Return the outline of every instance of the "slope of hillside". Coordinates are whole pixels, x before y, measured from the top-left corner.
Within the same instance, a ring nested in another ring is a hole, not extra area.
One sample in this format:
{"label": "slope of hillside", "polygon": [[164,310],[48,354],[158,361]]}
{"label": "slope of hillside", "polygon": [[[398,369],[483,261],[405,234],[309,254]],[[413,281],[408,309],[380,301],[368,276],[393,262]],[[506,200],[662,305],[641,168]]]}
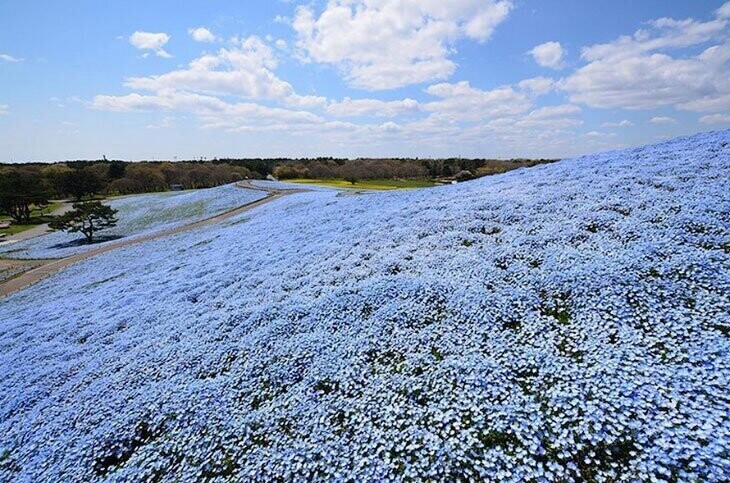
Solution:
{"label": "slope of hillside", "polygon": [[206,477],[238,480],[303,479],[484,479],[492,481],[626,481],[640,479],[722,481],[730,480],[730,357],[730,130],[547,165],[457,185],[417,191],[346,196],[327,191],[290,195],[215,227],[153,241],[88,260],[0,302],[0,480],[183,480]]}
{"label": "slope of hillside", "polygon": [[[238,188],[233,183],[214,188],[195,190],[137,195],[115,198],[105,202],[117,211],[118,226],[100,232],[99,236],[114,239],[125,237],[141,236],[153,232],[171,228],[204,219],[264,197],[265,193],[259,191]],[[97,247],[99,243],[90,245],[83,243],[84,238],[82,234],[58,231],[20,242],[0,247],[0,257],[29,259],[58,258],[82,252]]]}

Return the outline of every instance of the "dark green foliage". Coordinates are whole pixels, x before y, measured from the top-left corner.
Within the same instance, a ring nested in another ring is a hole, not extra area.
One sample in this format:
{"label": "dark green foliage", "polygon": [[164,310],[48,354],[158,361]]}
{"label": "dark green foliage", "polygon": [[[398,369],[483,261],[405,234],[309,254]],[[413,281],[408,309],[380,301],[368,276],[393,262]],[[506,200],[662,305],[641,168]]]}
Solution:
{"label": "dark green foliage", "polygon": [[134,436],[118,441],[116,441],[106,450],[104,455],[97,458],[94,463],[94,472],[99,476],[104,476],[112,472],[116,469],[124,465],[134,454],[137,450],[158,436],[158,433],[154,432],[147,422],[143,421],[135,427]]}
{"label": "dark green foliage", "polygon": [[329,379],[324,379],[317,382],[313,387],[315,391],[326,395],[336,391],[339,389],[339,381],[333,381]]}
{"label": "dark green foliage", "polygon": [[225,159],[182,161],[157,161],[127,162],[118,160],[68,161],[50,164],[42,163],[30,163],[7,165],[0,164],[0,178],[19,171],[31,174],[39,178],[43,187],[50,192],[48,196],[58,200],[69,197],[79,200],[98,195],[130,194],[166,191],[173,185],[180,185],[185,189],[208,188],[249,178],[259,179],[271,174],[282,179],[304,178],[317,179],[344,179],[351,183],[373,180],[438,180],[448,182],[459,173],[467,171],[475,177],[501,173],[514,169],[552,162],[556,160],[502,160],[453,158],[449,159],[390,158],[382,159],[339,159],[328,157],[298,159],[275,158],[267,159]]}
{"label": "dark green foliage", "polygon": [[107,170],[107,176],[110,180],[114,180],[119,179],[124,177],[126,173],[126,163],[119,161],[111,161]]}
{"label": "dark green foliage", "polygon": [[32,210],[31,206],[42,207],[48,204],[49,192],[43,179],[39,174],[30,171],[16,170],[6,172],[0,172],[0,213],[6,214],[19,223],[29,223]]}
{"label": "dark green foliage", "polygon": [[68,172],[63,176],[62,187],[64,192],[69,195],[73,196],[76,200],[80,200],[84,197],[93,195],[102,192],[104,188],[102,180],[95,172],[88,168],[83,168]]}
{"label": "dark green foliage", "polygon": [[85,235],[87,242],[91,243],[95,233],[106,228],[115,226],[117,222],[115,215],[118,211],[97,201],[88,201],[90,202],[73,203],[73,210],[62,215],[53,220],[49,225],[53,230],[64,230],[71,233],[80,232]]}

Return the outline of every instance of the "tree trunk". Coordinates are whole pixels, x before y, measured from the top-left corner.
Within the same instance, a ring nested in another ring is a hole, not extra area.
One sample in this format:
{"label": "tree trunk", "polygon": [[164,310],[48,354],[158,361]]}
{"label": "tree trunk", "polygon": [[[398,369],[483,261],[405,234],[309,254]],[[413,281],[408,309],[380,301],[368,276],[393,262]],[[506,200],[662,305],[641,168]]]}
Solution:
{"label": "tree trunk", "polygon": [[30,204],[25,203],[22,207],[24,220],[28,223],[30,222],[31,213]]}
{"label": "tree trunk", "polygon": [[85,232],[84,232],[87,238],[87,243],[92,243],[93,241],[93,235],[94,229],[93,222],[89,220],[89,225]]}

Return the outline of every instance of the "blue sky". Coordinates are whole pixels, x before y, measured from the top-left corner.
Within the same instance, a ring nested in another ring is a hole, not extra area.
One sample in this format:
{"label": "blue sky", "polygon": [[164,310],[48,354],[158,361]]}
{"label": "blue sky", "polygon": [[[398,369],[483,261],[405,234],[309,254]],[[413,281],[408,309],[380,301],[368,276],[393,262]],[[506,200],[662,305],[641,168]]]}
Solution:
{"label": "blue sky", "polygon": [[730,2],[716,1],[399,0],[265,1],[45,1],[0,1],[0,161],[52,160],[86,158],[162,159],[227,156],[410,156],[561,157],[644,143],[683,134],[730,127]]}

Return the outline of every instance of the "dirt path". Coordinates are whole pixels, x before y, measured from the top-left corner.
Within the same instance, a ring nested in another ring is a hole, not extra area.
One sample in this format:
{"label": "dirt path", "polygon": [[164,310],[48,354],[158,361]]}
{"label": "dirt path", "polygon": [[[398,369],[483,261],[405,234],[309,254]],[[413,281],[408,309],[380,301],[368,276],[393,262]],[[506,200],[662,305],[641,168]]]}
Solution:
{"label": "dirt path", "polygon": [[136,238],[124,239],[85,252],[59,259],[48,261],[0,284],[0,298],[4,297],[38,282],[63,269],[78,262],[110,251],[168,236],[193,230],[215,224],[232,217],[287,195],[307,191],[303,188],[283,189],[270,189],[254,186],[248,181],[236,184],[243,189],[250,189],[267,192],[267,196],[259,200],[251,202],[236,208],[202,220],[174,228],[160,231]]}

